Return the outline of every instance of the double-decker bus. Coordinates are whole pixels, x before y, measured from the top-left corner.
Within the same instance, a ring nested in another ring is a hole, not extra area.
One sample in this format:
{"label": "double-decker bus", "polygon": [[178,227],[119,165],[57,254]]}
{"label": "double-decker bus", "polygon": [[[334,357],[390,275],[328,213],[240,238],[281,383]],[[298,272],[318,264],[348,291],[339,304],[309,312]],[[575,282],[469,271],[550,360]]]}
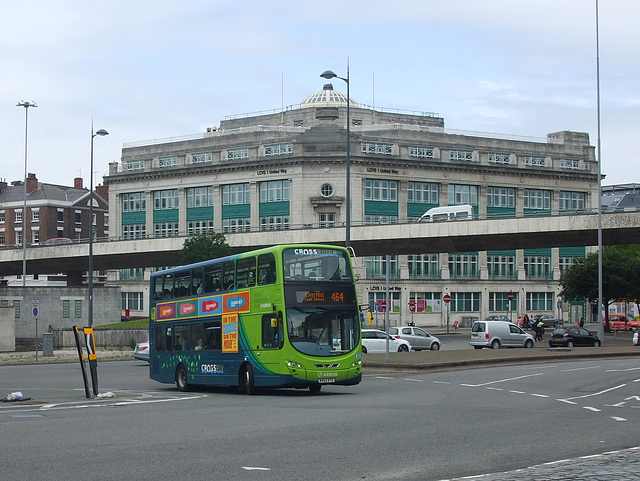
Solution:
{"label": "double-decker bus", "polygon": [[185,391],[196,385],[236,386],[250,395],[259,387],[307,388],[312,392],[319,392],[323,384],[354,385],[362,381],[361,325],[350,255],[346,248],[324,245],[281,245],[151,273],[150,285],[149,361],[151,378],[164,383],[176,383],[178,390]]}

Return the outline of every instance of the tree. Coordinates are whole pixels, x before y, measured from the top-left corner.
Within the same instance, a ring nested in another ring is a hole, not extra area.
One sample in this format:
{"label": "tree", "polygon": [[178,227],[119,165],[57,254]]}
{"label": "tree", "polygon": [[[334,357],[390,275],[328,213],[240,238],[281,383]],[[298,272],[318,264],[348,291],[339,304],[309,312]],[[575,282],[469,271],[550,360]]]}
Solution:
{"label": "tree", "polygon": [[185,240],[183,247],[180,253],[180,257],[183,264],[188,264],[230,255],[232,252],[230,247],[226,242],[225,234],[210,232],[207,232],[191,237]]}
{"label": "tree", "polygon": [[[636,284],[637,276],[640,271],[640,251],[634,246],[608,246],[603,249],[602,307],[605,313],[605,326],[608,331],[608,307],[611,302],[623,299],[636,301],[639,297],[640,291]],[[562,290],[561,295],[569,301],[584,299],[596,303],[598,299],[598,253],[594,252],[583,258],[579,259],[564,271],[560,279]]]}

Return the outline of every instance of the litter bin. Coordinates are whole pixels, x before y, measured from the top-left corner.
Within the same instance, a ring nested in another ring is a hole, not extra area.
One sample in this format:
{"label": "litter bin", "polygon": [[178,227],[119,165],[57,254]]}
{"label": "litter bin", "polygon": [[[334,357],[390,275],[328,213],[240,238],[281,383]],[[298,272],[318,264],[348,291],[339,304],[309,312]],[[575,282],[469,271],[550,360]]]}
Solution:
{"label": "litter bin", "polygon": [[53,356],[53,333],[44,333],[42,336],[42,342],[43,356]]}

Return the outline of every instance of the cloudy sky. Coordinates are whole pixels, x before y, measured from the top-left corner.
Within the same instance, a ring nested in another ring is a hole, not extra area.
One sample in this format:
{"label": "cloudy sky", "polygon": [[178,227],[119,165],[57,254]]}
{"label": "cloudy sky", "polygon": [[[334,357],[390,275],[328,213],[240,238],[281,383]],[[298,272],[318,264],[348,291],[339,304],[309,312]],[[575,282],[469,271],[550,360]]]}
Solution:
{"label": "cloudy sky", "polygon": [[[10,182],[24,177],[25,109],[15,105],[20,100],[35,101],[39,107],[28,109],[28,169],[44,182],[72,185],[74,177],[82,176],[89,185],[91,127],[108,130],[111,135],[94,139],[95,182],[101,183],[110,162],[120,160],[123,143],[198,134],[228,116],[278,109],[300,103],[308,95],[321,89],[325,80],[318,75],[329,68],[344,77],[349,58],[351,95],[356,102],[381,108],[438,113],[449,129],[545,138],[548,133],[563,130],[588,132],[593,146],[597,145],[596,30],[595,0],[183,0],[113,0],[106,2],[24,0],[4,3],[0,10],[0,176]],[[640,124],[639,0],[599,0],[602,171],[606,176],[603,185],[640,181],[634,145]],[[345,92],[345,83],[336,79],[334,87]]]}

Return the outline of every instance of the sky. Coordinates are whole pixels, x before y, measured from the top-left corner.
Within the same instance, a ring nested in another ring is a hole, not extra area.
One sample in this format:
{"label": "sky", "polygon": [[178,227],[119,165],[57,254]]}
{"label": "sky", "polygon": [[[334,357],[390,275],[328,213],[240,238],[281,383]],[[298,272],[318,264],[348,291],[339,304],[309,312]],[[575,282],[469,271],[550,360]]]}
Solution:
{"label": "sky", "polygon": [[[183,0],[113,0],[106,2],[24,0],[4,3],[0,10],[0,178],[9,182],[25,178],[25,136],[27,132],[27,170],[46,183],[73,185],[73,179],[81,176],[88,187],[92,130],[107,129],[109,136],[94,138],[94,183],[101,184],[111,162],[120,160],[123,144],[202,133],[226,117],[295,106],[327,82],[319,74],[328,69],[345,78],[349,64],[350,94],[356,102],[377,108],[438,113],[449,129],[545,139],[548,133],[567,130],[589,133],[592,146],[601,145],[603,185],[640,182],[640,172],[633,169],[635,141],[640,123],[640,28],[640,0],[599,0],[599,57],[596,38],[596,0]],[[35,101],[38,106],[27,109],[15,105],[21,101]],[[346,92],[346,83],[334,78],[334,89]],[[600,94],[600,137],[598,133],[598,90]],[[600,88],[596,84],[599,58]]]}

